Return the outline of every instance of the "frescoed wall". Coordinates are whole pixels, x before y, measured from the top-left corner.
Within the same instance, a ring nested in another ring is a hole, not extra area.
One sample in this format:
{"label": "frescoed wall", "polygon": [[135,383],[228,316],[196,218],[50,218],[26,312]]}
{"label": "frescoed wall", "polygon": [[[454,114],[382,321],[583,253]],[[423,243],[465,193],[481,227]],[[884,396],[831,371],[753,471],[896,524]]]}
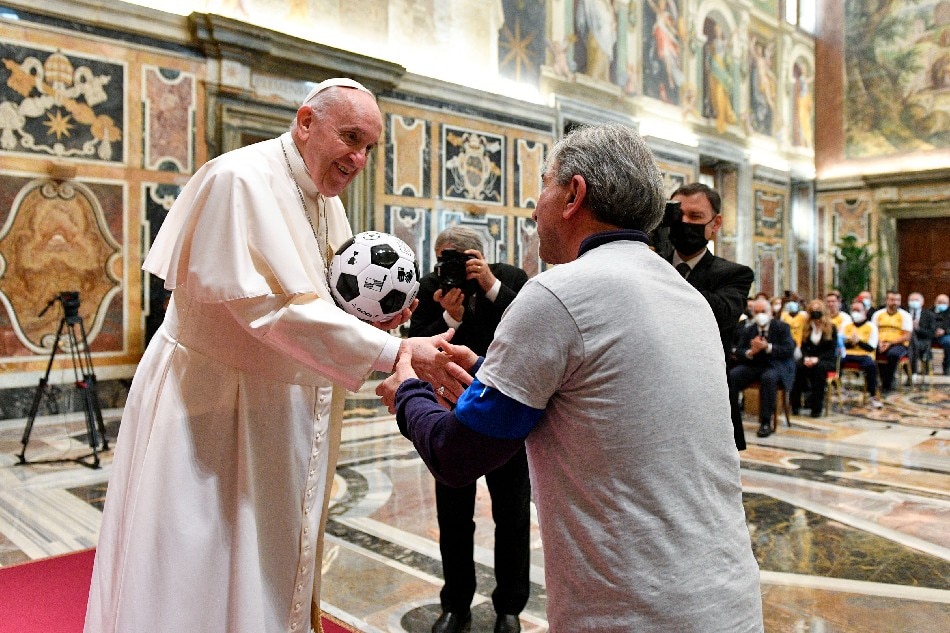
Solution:
{"label": "frescoed wall", "polygon": [[861,0],[846,0],[844,36],[847,80],[845,106],[846,158],[885,156],[950,147],[950,4],[945,0],[923,0],[919,2],[865,2]]}
{"label": "frescoed wall", "polygon": [[[533,275],[543,270],[532,213],[545,157],[562,132],[576,124],[615,121],[638,128],[654,151],[669,188],[701,178],[724,190],[724,225],[715,245],[716,253],[752,266],[759,272],[754,287],[779,291],[793,284],[818,294],[833,282],[832,225],[848,216],[828,201],[839,191],[870,202],[868,242],[883,254],[877,284],[897,275],[896,237],[903,210],[888,198],[896,176],[950,166],[942,60],[947,55],[950,2],[929,0],[913,3],[827,3],[821,25],[840,28],[839,63],[831,68],[815,56],[821,41],[784,20],[784,3],[771,0],[373,0],[367,2],[238,0],[49,0],[38,7],[24,0],[7,0],[22,15],[18,25],[0,21],[0,194],[4,201],[0,254],[7,258],[0,281],[11,373],[41,368],[43,339],[22,296],[33,263],[12,254],[13,239],[43,204],[62,209],[55,240],[75,230],[95,269],[85,278],[75,257],[71,277],[56,274],[52,283],[81,285],[95,352],[105,364],[130,368],[161,319],[164,289],[138,269],[143,255],[186,178],[212,155],[282,132],[310,82],[339,74],[357,75],[377,92],[384,115],[384,145],[344,199],[356,228],[391,230],[419,250],[424,268],[430,269],[432,240],[448,223],[468,223],[484,234],[489,258],[521,265]],[[883,25],[886,37],[867,39],[868,25]],[[47,269],[54,256],[37,250]]]}
{"label": "frescoed wall", "polygon": [[[163,294],[144,284],[140,264],[152,232],[141,227],[158,226],[184,180],[206,157],[204,145],[195,142],[204,135],[200,82],[204,80],[205,63],[191,55],[146,46],[135,40],[115,41],[74,32],[0,21],[0,270],[0,358],[5,369],[0,382],[21,372],[39,372],[51,355],[63,312],[60,293],[78,291],[80,313],[97,370],[102,376],[130,374],[142,353],[144,332],[160,323]],[[67,335],[60,337],[59,363],[69,364]],[[16,414],[17,408],[0,398],[0,407]]]}

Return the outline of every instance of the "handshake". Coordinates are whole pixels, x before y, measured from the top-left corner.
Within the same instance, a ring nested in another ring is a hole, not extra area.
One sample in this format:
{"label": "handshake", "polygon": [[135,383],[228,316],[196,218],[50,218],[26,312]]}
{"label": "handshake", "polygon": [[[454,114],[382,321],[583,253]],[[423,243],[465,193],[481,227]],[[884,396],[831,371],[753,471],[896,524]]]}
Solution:
{"label": "handshake", "polygon": [[449,343],[455,331],[450,328],[446,333],[428,338],[418,337],[405,339],[401,342],[395,365],[393,374],[378,385],[375,392],[380,397],[391,413],[395,413],[395,395],[400,385],[408,379],[419,378],[432,384],[441,403],[446,406],[455,403],[473,379],[469,371],[478,361],[478,355],[467,347]]}

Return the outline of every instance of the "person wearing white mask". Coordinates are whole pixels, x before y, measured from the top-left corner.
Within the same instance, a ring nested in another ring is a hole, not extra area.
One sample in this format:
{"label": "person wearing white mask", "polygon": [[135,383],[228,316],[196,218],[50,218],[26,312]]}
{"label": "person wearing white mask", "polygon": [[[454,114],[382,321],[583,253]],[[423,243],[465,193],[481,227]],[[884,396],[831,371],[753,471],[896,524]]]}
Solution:
{"label": "person wearing white mask", "polygon": [[856,300],[860,301],[863,305],[868,319],[870,320],[876,310],[872,304],[872,297],[871,292],[867,290],[863,290],[857,295]]}
{"label": "person wearing white mask", "polygon": [[867,391],[870,395],[870,403],[873,408],[881,408],[883,405],[877,396],[878,371],[875,356],[878,343],[878,333],[876,325],[867,318],[867,309],[861,299],[855,299],[852,305],[850,314],[852,322],[843,326],[846,354],[842,361],[842,366],[853,366],[859,368],[864,372]]}
{"label": "person wearing white mask", "polygon": [[935,334],[934,339],[943,350],[943,361],[942,370],[944,375],[950,375],[950,297],[946,294],[941,294],[936,297],[933,312],[935,316]]}
{"label": "person wearing white mask", "polygon": [[935,313],[924,308],[924,296],[918,292],[911,292],[908,298],[908,311],[911,316],[913,327],[910,345],[910,360],[915,382],[919,371],[920,361],[928,361],[931,357],[931,346],[934,339],[936,327],[936,317]]}
{"label": "person wearing white mask", "polygon": [[732,421],[735,429],[737,445],[742,438],[740,449],[745,448],[742,423],[742,414],[739,402],[739,393],[755,381],[759,381],[759,424],[758,437],[767,437],[772,433],[771,422],[776,407],[777,393],[780,382],[785,390],[791,392],[796,370],[793,358],[796,345],[788,325],[780,320],[772,318],[772,307],[769,301],[763,298],[753,302],[753,321],[743,329],[735,352],[736,365],[729,370],[728,377]]}

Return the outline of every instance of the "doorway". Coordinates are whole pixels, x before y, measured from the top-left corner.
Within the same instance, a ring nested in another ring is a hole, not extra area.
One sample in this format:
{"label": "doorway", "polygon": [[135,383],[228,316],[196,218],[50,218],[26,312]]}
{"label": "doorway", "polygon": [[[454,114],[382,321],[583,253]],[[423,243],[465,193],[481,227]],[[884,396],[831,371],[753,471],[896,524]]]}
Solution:
{"label": "doorway", "polygon": [[898,288],[905,302],[910,293],[916,291],[924,294],[925,306],[932,306],[936,295],[950,292],[950,217],[897,219],[898,253]]}

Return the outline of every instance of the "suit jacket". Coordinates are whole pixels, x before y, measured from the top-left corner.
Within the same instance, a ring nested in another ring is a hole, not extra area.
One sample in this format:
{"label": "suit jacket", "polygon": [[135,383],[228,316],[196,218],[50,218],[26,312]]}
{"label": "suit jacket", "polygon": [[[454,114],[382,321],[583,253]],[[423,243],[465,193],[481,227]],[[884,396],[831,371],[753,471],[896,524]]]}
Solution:
{"label": "suit jacket", "polygon": [[950,332],[950,310],[939,313],[933,310],[929,310],[934,316],[935,337],[936,335],[936,329],[943,329],[945,334]]}
{"label": "suit jacket", "polygon": [[[522,269],[503,263],[489,264],[492,272],[501,283],[501,288],[494,302],[488,300],[480,288],[474,293],[474,297],[466,296],[464,303],[464,312],[462,322],[452,340],[453,343],[465,345],[480,355],[484,355],[493,339],[496,328],[504,312],[528,279],[527,275]],[[436,273],[432,272],[422,278],[418,294],[419,304],[413,314],[409,326],[409,336],[432,336],[443,333],[449,329],[443,317],[444,308],[433,299],[434,292],[439,289],[439,280]]]}
{"label": "suit jacket", "polygon": [[772,346],[771,354],[765,349],[749,359],[745,353],[750,350],[751,342],[759,333],[758,325],[753,323],[743,328],[739,337],[739,342],[736,352],[736,363],[764,367],[773,367],[777,369],[781,380],[786,389],[790,390],[794,382],[796,370],[794,355],[796,345],[792,337],[790,327],[783,322],[773,318],[768,326],[766,339]]}
{"label": "suit jacket", "polygon": [[801,350],[803,357],[817,357],[819,360],[818,364],[826,371],[831,371],[835,369],[836,363],[836,357],[839,349],[837,329],[832,326],[832,336],[828,339],[821,338],[817,344],[812,342],[811,337],[811,326],[806,324],[806,329],[803,335]]}
{"label": "suit jacket", "polygon": [[[920,314],[917,327],[913,331],[913,337],[919,341],[925,342],[928,346],[934,337],[937,326],[937,316],[935,312],[926,308],[922,308]],[[908,308],[908,312],[913,314]]]}
{"label": "suit jacket", "polygon": [[[711,307],[719,329],[724,351],[728,359],[730,354],[739,319],[746,307],[747,299],[755,276],[752,268],[715,256],[708,250],[692,270],[687,278],[688,282],[702,294]],[[670,253],[666,260],[672,262],[674,254]]]}

